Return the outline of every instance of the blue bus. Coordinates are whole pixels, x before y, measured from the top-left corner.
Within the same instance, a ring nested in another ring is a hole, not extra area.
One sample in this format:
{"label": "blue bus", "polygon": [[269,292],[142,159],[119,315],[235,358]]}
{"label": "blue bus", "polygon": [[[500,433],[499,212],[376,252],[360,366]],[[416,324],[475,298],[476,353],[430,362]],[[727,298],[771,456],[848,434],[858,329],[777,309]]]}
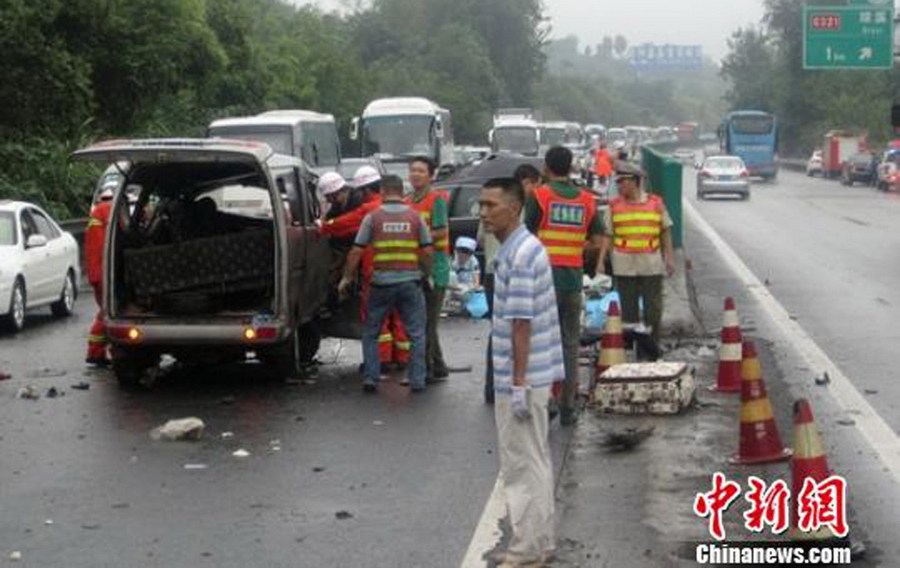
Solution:
{"label": "blue bus", "polygon": [[723,121],[719,129],[719,136],[721,148],[725,153],[742,158],[751,176],[755,176],[770,180],[775,178],[777,174],[777,162],[776,158],[778,139],[777,120],[772,114],[762,111],[740,110],[729,113]]}

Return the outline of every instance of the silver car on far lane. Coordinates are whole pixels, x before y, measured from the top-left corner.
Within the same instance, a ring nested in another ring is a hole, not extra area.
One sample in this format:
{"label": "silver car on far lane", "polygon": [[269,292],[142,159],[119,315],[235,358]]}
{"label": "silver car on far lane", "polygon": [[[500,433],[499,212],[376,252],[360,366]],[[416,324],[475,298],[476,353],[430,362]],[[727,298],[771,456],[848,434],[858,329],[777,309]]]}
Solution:
{"label": "silver car on far lane", "polygon": [[697,198],[702,199],[711,194],[737,194],[743,199],[749,199],[750,193],[749,173],[742,159],[736,156],[708,156],[703,162],[697,177]]}

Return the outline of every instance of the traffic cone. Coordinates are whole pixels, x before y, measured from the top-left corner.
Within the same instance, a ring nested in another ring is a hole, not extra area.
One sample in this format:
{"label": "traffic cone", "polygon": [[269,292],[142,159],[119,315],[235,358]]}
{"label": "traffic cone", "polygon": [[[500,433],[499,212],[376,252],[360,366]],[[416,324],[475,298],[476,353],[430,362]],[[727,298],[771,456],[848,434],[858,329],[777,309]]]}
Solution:
{"label": "traffic cone", "polygon": [[612,301],[609,306],[607,315],[607,319],[601,339],[601,348],[595,371],[598,378],[605,370],[614,365],[621,364],[626,362],[621,314],[618,302]]}
{"label": "traffic cone", "polygon": [[[807,399],[800,399],[794,403],[794,455],[791,461],[792,479],[792,494],[795,500],[801,493],[806,478],[812,478],[815,482],[820,483],[831,475],[821,440],[816,427],[810,404]],[[791,509],[791,527],[789,535],[792,540],[827,540],[836,538],[830,527],[825,526],[814,532],[805,532],[798,529],[798,509],[795,504]]]}
{"label": "traffic cone", "polygon": [[729,297],[725,299],[724,308],[723,325],[721,331],[721,342],[719,358],[719,364],[716,384],[710,387],[710,390],[725,393],[733,393],[740,392],[741,388],[742,346],[742,335],[739,323],[738,316],[733,298]]}
{"label": "traffic cone", "polygon": [[777,428],[763,378],[755,346],[752,341],[744,341],[742,351],[742,374],[739,451],[728,460],[733,464],[758,464],[782,461],[791,457],[792,451],[783,446]]}

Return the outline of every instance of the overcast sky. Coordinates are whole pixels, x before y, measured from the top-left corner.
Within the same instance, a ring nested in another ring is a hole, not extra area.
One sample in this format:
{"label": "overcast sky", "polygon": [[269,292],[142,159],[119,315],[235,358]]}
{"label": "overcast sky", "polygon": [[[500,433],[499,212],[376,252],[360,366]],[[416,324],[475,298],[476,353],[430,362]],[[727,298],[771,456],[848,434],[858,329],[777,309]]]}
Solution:
{"label": "overcast sky", "polygon": [[[551,20],[553,38],[573,34],[579,37],[582,45],[594,45],[601,42],[604,35],[623,35],[633,44],[648,42],[663,44],[701,44],[705,53],[718,61],[727,53],[727,38],[738,28],[750,24],[758,24],[763,15],[762,0],[544,0],[547,14]],[[313,3],[328,11],[342,7],[342,0],[315,0]],[[309,3],[304,0],[293,0],[298,4]]]}

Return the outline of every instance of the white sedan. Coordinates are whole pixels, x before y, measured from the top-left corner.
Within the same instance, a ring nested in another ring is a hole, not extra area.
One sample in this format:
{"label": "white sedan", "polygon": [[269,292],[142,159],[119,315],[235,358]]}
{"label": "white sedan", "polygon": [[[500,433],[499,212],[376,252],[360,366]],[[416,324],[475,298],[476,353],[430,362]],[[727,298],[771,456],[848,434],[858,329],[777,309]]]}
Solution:
{"label": "white sedan", "polygon": [[79,247],[73,236],[65,231],[42,209],[29,203],[0,199],[0,323],[15,333],[24,327],[26,311],[49,305],[53,314],[59,317],[69,316],[72,312],[77,295],[77,285],[80,276]]}

